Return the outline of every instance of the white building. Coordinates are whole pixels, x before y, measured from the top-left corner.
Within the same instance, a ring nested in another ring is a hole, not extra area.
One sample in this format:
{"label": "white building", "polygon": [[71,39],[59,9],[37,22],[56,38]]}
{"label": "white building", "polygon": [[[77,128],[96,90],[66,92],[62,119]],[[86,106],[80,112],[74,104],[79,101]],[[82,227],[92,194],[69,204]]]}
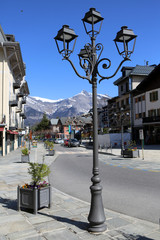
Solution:
{"label": "white building", "polygon": [[15,37],[12,35],[6,34],[5,35],[0,25],[0,154],[4,156],[13,150],[20,146],[21,140],[21,132],[24,127],[24,121],[25,115],[24,110],[25,98],[29,93],[29,91],[27,83],[24,79],[25,75],[25,66],[22,58],[21,51],[19,43],[15,41]]}
{"label": "white building", "polygon": [[144,131],[144,136],[145,144],[160,144],[160,65],[158,65],[137,87],[133,93],[133,103],[134,135],[135,139],[139,139],[139,129],[143,129]]}

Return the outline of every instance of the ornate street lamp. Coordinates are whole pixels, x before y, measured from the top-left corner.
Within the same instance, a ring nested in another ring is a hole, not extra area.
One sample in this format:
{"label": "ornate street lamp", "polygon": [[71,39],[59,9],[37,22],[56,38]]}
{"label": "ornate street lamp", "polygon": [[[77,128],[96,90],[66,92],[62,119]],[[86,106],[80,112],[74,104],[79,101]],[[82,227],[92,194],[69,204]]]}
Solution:
{"label": "ornate street lamp", "polygon": [[[86,33],[90,36],[91,42],[85,45],[78,55],[79,56],[80,66],[85,70],[85,76],[80,75],[76,69],[73,63],[69,58],[74,49],[75,43],[77,36],[74,31],[74,30],[69,28],[69,26],[65,25],[62,28],[58,33],[55,39],[59,53],[63,55],[63,60],[69,61],[75,72],[79,77],[88,80],[91,85],[92,83],[93,115],[93,176],[91,179],[92,183],[91,190],[91,203],[89,215],[88,220],[90,224],[88,230],[88,231],[93,232],[102,232],[106,230],[104,209],[102,199],[102,187],[100,184],[101,181],[99,175],[98,145],[98,130],[97,107],[97,82],[98,80],[97,75],[100,77],[99,84],[102,80],[111,78],[115,76],[122,64],[126,61],[130,60],[129,58],[134,49],[129,50],[128,46],[129,42],[130,42],[136,38],[132,30],[127,29],[127,27],[122,27],[121,31],[117,33],[115,40],[116,45],[119,53],[124,59],[122,60],[114,74],[110,76],[104,76],[100,74],[98,69],[99,65],[103,62],[102,67],[107,70],[111,65],[111,61],[107,58],[100,59],[103,49],[103,44],[99,43],[95,45],[96,36],[100,33],[101,28],[103,19],[98,11],[94,8],[90,8],[90,9],[82,20],[85,28]],[[120,51],[118,47],[117,43],[123,43],[124,49],[123,51]],[[73,47],[74,48],[70,49],[69,45],[73,39],[74,41]],[[57,42],[61,42],[63,44],[63,48],[61,50]]]}

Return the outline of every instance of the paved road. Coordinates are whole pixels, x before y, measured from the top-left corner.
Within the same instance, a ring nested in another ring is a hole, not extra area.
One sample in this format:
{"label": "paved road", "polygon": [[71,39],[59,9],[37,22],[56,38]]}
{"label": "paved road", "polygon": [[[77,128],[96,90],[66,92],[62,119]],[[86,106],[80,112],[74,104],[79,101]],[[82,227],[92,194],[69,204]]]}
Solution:
{"label": "paved road", "polygon": [[[100,167],[103,190],[103,197],[104,207],[131,216],[150,221],[155,223],[159,223],[160,215],[160,207],[159,203],[160,197],[160,174],[155,172],[149,172],[145,171],[126,168],[122,168],[114,166],[107,165],[104,161],[100,161]],[[92,175],[92,159],[91,152],[83,148],[72,148],[70,149],[58,146],[56,146],[57,150],[60,154],[56,161],[52,164],[51,169],[52,170],[51,179],[52,184],[58,189],[71,195],[79,198],[86,201],[90,202],[90,192],[89,187],[91,183],[90,179]],[[101,158],[101,155],[98,157]]]}

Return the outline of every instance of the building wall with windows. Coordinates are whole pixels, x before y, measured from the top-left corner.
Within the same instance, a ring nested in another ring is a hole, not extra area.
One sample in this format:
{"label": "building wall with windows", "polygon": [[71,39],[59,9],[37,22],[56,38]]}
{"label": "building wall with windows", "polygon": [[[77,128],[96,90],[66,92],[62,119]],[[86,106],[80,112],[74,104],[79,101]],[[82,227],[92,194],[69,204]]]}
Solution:
{"label": "building wall with windows", "polygon": [[145,144],[160,144],[160,65],[157,65],[149,75],[140,83],[132,94],[133,94],[133,99],[134,103],[133,106],[134,124],[133,135],[135,140],[139,140],[139,129],[143,129],[144,133],[144,140]]}
{"label": "building wall with windows", "polygon": [[3,34],[4,33],[0,25],[0,155],[4,156],[10,152],[16,149],[20,145],[21,133],[24,128],[24,121],[25,117],[24,108],[25,100],[24,102],[24,97],[28,95],[29,91],[27,83],[24,79],[25,77],[25,66],[22,58],[20,46],[18,42],[15,39],[14,35]]}
{"label": "building wall with windows", "polygon": [[146,93],[146,117],[160,116],[160,88],[158,89],[152,90]]}

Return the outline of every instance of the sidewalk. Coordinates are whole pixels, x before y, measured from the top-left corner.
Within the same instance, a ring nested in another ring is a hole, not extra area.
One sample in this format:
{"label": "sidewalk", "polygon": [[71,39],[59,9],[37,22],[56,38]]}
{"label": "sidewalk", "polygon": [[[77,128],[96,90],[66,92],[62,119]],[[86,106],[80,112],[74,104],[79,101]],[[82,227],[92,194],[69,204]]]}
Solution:
{"label": "sidewalk", "polygon": [[[16,239],[31,240],[48,240],[52,239],[63,240],[90,240],[94,239],[107,240],[160,240],[160,230],[159,225],[137,219],[121,214],[105,209],[107,229],[105,233],[97,235],[91,234],[86,230],[88,225],[87,219],[90,205],[88,203],[72,197],[59,191],[52,187],[52,205],[51,209],[45,208],[39,211],[37,215],[22,211],[18,212],[17,209],[17,186],[31,181],[27,172],[28,164],[19,162],[21,153],[19,149],[4,157],[0,157],[0,240],[12,240]],[[42,157],[45,152],[42,144],[38,144],[38,148],[32,148],[30,156],[31,161],[42,162]],[[54,157],[46,156],[44,161],[48,164],[50,164],[57,158],[56,154]]]}
{"label": "sidewalk", "polygon": [[[137,158],[123,158],[121,155],[121,149],[119,148],[107,149],[109,150],[103,149],[99,150],[99,159],[104,162],[108,165],[109,165],[128,168],[146,171],[159,172],[160,172],[160,145],[152,145],[148,146],[144,146],[144,149],[142,154],[142,149],[139,148],[139,150],[140,156]],[[144,155],[144,159],[143,157]]]}

